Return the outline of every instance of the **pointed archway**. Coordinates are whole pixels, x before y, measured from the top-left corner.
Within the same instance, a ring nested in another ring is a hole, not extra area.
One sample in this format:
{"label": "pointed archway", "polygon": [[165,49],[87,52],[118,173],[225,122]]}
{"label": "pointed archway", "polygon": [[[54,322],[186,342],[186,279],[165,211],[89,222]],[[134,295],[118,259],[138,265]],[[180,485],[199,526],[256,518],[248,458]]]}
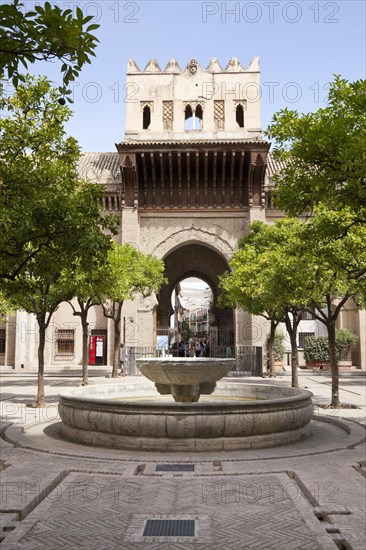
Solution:
{"label": "pointed archway", "polygon": [[234,311],[230,308],[218,308],[218,298],[220,291],[218,286],[219,276],[229,269],[227,261],[220,253],[205,244],[195,242],[184,244],[172,250],[164,256],[165,266],[165,276],[168,280],[167,284],[162,287],[158,297],[159,304],[157,308],[157,329],[163,330],[168,328],[170,317],[173,313],[171,301],[171,296],[174,289],[181,281],[190,277],[197,277],[206,283],[212,289],[213,331],[215,335],[215,341],[218,346],[231,346],[235,343],[234,324]]}

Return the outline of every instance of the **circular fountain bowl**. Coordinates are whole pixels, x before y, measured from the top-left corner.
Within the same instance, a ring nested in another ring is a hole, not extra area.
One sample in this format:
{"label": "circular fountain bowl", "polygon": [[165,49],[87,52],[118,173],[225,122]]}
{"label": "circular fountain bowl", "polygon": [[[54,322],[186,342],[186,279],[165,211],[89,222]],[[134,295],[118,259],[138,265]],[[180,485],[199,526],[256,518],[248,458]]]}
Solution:
{"label": "circular fountain bowl", "polygon": [[291,443],[302,439],[308,435],[313,410],[310,391],[268,385],[239,382],[219,381],[213,395],[203,397],[199,403],[178,403],[173,401],[171,396],[158,396],[152,382],[142,381],[134,383],[118,383],[80,388],[60,394],[59,411],[62,421],[62,435],[67,439],[96,446],[148,451],[217,451],[268,447]]}

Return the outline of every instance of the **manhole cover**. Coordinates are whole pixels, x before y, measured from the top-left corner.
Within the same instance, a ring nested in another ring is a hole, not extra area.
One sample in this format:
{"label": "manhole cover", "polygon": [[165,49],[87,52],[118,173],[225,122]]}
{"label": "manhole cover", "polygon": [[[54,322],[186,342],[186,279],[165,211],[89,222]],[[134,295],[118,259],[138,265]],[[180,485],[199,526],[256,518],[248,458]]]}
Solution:
{"label": "manhole cover", "polygon": [[193,472],[195,468],[195,464],[158,464],[156,467],[155,471],[173,471],[171,472],[180,471],[184,471]]}
{"label": "manhole cover", "polygon": [[142,537],[195,537],[195,520],[185,519],[147,519]]}

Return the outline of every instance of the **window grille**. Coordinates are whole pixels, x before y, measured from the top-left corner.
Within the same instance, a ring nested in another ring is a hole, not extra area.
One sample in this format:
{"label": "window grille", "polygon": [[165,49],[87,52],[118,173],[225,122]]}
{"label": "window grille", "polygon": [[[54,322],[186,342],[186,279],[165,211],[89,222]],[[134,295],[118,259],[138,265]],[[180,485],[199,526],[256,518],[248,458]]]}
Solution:
{"label": "window grille", "polygon": [[304,348],[305,342],[308,337],[314,337],[316,333],[312,332],[300,332],[299,335],[299,348]]}
{"label": "window grille", "polygon": [[314,320],[314,315],[308,311],[304,311],[302,314],[301,319],[304,320]]}
{"label": "window grille", "polygon": [[74,354],[75,333],[75,329],[57,329],[56,354]]}

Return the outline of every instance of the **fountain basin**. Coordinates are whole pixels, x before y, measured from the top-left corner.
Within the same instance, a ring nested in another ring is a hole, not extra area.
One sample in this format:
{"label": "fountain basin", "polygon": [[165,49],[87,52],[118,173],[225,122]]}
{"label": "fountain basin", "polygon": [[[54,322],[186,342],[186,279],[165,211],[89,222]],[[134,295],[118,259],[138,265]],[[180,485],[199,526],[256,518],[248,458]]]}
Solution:
{"label": "fountain basin", "polygon": [[244,382],[219,381],[213,395],[204,397],[201,402],[187,403],[173,402],[170,397],[158,396],[153,383],[146,381],[133,383],[120,383],[85,387],[62,393],[59,402],[59,413],[63,423],[61,432],[65,438],[92,445],[142,451],[217,451],[268,447],[290,443],[306,437],[313,410],[310,391]]}
{"label": "fountain basin", "polygon": [[155,387],[161,395],[171,394],[176,402],[197,402],[202,394],[210,395],[215,389],[216,382],[225,376],[235,365],[235,359],[201,358],[197,357],[177,358],[142,358],[136,360],[136,366],[144,376],[155,383]]}

